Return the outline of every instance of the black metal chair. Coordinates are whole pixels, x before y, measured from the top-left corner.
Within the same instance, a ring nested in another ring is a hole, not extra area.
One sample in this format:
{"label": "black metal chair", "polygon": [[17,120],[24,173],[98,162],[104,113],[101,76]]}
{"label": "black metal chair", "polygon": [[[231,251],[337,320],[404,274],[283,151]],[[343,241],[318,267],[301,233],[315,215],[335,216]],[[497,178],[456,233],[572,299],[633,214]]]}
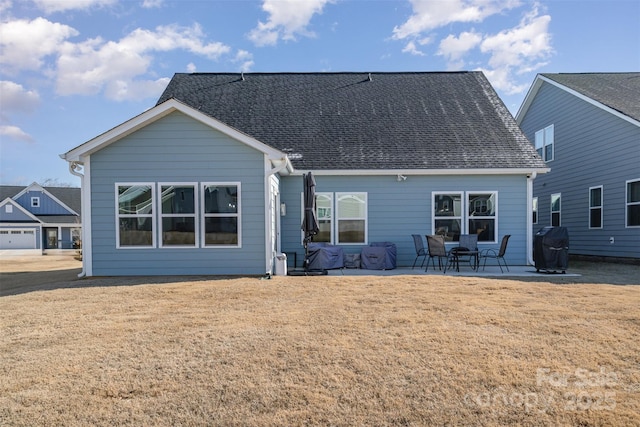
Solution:
{"label": "black metal chair", "polygon": [[440,235],[427,235],[428,257],[426,270],[424,271],[428,271],[429,263],[431,261],[435,270],[435,262],[434,258],[437,258],[438,260],[439,269],[442,269],[442,259],[444,258],[446,261],[444,267],[444,273],[446,273],[447,267],[450,261],[450,254],[446,251],[445,241],[444,237]]}
{"label": "black metal chair", "polygon": [[474,270],[477,268],[479,254],[477,246],[478,238],[478,234],[461,234],[459,237],[459,246],[451,249],[450,254],[451,257],[456,266],[457,271],[459,271],[459,264],[461,260],[468,261],[471,266]]}
{"label": "black metal chair", "polygon": [[483,267],[483,271],[486,266],[486,262],[488,258],[495,259],[503,273],[503,269],[500,260],[504,263],[505,268],[509,271],[508,266],[504,258],[507,248],[508,241],[511,235],[505,235],[502,239],[499,251],[494,250],[496,249],[486,249],[480,252],[479,257],[484,260]]}
{"label": "black metal chair", "polygon": [[424,242],[422,236],[418,234],[412,234],[412,236],[414,243],[416,253],[416,257],[413,264],[412,269],[414,268],[416,264],[419,257],[423,257],[423,259],[420,267],[422,268],[427,257],[428,253],[424,245]]}

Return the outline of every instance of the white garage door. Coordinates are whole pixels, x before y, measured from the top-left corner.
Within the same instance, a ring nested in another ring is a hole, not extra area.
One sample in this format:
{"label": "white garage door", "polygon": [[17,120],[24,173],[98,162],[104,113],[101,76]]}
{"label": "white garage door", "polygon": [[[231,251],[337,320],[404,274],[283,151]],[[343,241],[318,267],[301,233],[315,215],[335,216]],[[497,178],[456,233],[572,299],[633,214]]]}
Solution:
{"label": "white garage door", "polygon": [[34,230],[9,229],[0,230],[0,249],[36,249],[36,237]]}

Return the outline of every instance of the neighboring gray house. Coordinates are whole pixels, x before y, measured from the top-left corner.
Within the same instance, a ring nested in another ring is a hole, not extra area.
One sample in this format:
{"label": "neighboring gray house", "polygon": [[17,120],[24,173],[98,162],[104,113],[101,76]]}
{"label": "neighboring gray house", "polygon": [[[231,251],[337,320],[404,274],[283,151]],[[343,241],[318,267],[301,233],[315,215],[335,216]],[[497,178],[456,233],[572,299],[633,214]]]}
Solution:
{"label": "neighboring gray house", "polygon": [[625,73],[540,74],[536,78],[515,119],[550,167],[550,172],[536,179],[534,186],[534,200],[537,210],[533,226],[534,231],[549,225],[568,227],[571,254],[620,258],[640,259],[640,73]]}
{"label": "neighboring gray house", "polygon": [[35,182],[28,186],[0,186],[0,250],[11,250],[30,251],[41,254],[54,250],[71,250],[80,248],[81,223],[80,211],[81,209],[80,188],[62,187],[43,187]]}
{"label": "neighboring gray house", "polygon": [[416,257],[411,234],[445,233],[452,246],[460,233],[480,233],[480,249],[497,247],[504,234],[511,234],[507,259],[510,264],[523,265],[531,260],[531,201],[533,177],[548,170],[482,72],[442,72],[434,73],[212,73],[176,74],[155,107],[63,154],[73,173],[82,176],[84,232],[84,275],[261,274],[274,272],[274,259],[278,253],[297,254],[299,267],[303,256],[302,236],[302,174],[311,170],[315,177],[321,233],[314,239],[340,245],[346,253],[357,252],[372,242],[394,242],[397,247],[397,266],[410,266]]}

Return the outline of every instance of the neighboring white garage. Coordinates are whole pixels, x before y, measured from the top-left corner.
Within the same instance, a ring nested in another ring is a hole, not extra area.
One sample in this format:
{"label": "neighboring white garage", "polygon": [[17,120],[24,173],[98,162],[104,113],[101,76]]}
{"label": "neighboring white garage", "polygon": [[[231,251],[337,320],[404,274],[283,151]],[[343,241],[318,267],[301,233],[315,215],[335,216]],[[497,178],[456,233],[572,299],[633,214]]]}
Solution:
{"label": "neighboring white garage", "polygon": [[2,229],[0,232],[0,249],[37,249],[36,240],[36,232],[32,229]]}

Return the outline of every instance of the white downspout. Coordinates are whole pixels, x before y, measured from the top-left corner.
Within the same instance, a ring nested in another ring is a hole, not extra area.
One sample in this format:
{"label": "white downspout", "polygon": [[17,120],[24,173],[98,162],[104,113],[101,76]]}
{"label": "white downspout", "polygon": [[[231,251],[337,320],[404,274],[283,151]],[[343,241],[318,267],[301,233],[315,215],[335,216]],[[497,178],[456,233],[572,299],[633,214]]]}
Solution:
{"label": "white downspout", "polygon": [[[271,203],[271,176],[287,169],[291,172],[293,171],[293,167],[290,162],[289,158],[286,156],[280,159],[282,163],[276,167],[273,168],[266,171],[265,178],[265,206],[268,207]],[[265,259],[266,275],[269,276],[273,274],[273,265],[276,254],[273,253],[273,243],[270,238],[265,239],[265,254],[267,255],[267,259]],[[276,221],[280,220],[278,216],[278,211],[274,212],[276,213],[266,212],[265,219],[265,230],[271,230],[271,215],[276,215]],[[278,206],[274,206],[274,209],[278,209]],[[268,236],[272,236],[270,232]]]}
{"label": "white downspout", "polygon": [[533,257],[533,189],[533,182],[537,176],[537,172],[533,171],[531,175],[527,177],[527,208],[526,223],[527,227],[526,238],[526,248],[527,262],[531,265],[535,265]]}
{"label": "white downspout", "polygon": [[[71,174],[80,178],[81,180],[81,195],[85,185],[84,175],[76,170],[80,165],[76,162],[69,162],[69,170]],[[84,224],[82,230],[83,253],[82,270],[77,277],[82,278],[86,276],[85,262],[84,251],[84,239],[85,229]],[[85,211],[85,197],[81,197],[81,210],[83,217],[83,223],[85,219],[84,217]]]}

